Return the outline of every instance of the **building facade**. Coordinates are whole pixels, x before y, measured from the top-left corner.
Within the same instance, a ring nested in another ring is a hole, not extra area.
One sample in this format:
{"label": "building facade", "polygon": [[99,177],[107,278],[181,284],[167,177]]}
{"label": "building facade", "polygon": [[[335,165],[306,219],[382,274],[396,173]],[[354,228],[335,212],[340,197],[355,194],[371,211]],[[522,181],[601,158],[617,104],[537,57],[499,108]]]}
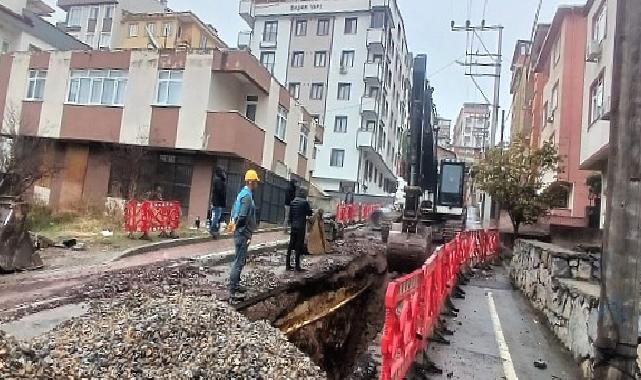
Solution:
{"label": "building facade", "polygon": [[[82,204],[103,205],[108,197],[129,199],[153,191],[160,191],[164,199],[180,201],[189,217],[204,219],[207,214],[214,168],[220,166],[228,170],[228,203],[242,184],[243,171],[249,168],[258,168],[264,179],[257,199],[262,211],[263,220],[280,221],[288,177],[308,181],[313,163],[313,142],[318,131],[310,114],[289,96],[287,89],[280,85],[249,52],[234,50],[160,51],[150,50],[18,53],[0,56],[0,110],[3,116],[3,130],[36,137],[52,143],[47,162],[58,169],[52,178],[33,189],[38,198],[56,209],[72,209]],[[130,192],[133,179],[127,174],[140,169],[138,191]]]}
{"label": "building facade", "polygon": [[138,48],[167,48],[171,49],[178,48],[206,49],[211,48],[226,48],[227,46],[219,37],[217,31],[213,26],[206,24],[191,12],[175,12],[169,11],[158,13],[131,13],[125,11],[122,16],[119,29],[127,32],[119,34],[118,40],[114,41],[113,48],[125,49]]}
{"label": "building facade", "polygon": [[374,194],[394,193],[397,182],[397,166],[401,156],[402,138],[409,122],[409,98],[412,58],[407,48],[403,21],[396,0],[342,0],[294,1],[240,0],[240,13],[252,29],[247,48],[282,82],[286,83],[292,95],[302,103],[326,129],[324,142],[317,147],[314,180],[323,190],[331,192],[356,192]]}
{"label": "building facade", "polygon": [[600,202],[600,223],[602,228],[605,219],[608,163],[610,128],[611,94],[614,56],[614,38],[616,27],[617,0],[598,1],[590,0],[586,3],[585,12],[587,22],[586,47],[587,45],[585,72],[583,87],[583,108],[581,138],[581,169],[601,172],[602,184],[602,192]]}
{"label": "building facade", "polygon": [[[57,5],[66,12],[66,21],[58,24],[58,27],[94,49],[113,49],[116,43],[123,41],[125,37],[129,33],[129,29],[121,22],[124,12],[137,13],[162,13],[168,8],[165,0],[58,0]],[[167,38],[172,39],[178,30],[171,30]]]}
{"label": "building facade", "polygon": [[46,20],[55,11],[40,0],[3,0],[0,4],[0,53],[5,53],[17,51],[52,50],[79,50],[88,49],[88,47],[69,35],[58,29]]}
{"label": "building facade", "polygon": [[460,111],[454,126],[453,137],[453,146],[461,151],[459,153],[472,150],[482,152],[489,144],[489,136],[490,108],[488,104],[478,103],[464,103]]}
{"label": "building facade", "polygon": [[452,120],[442,118],[438,117],[436,121],[436,126],[438,130],[438,134],[437,139],[438,146],[443,148],[448,149],[452,146],[451,134],[452,130]]}
{"label": "building facade", "polygon": [[581,227],[586,227],[586,208],[589,204],[589,192],[585,181],[590,173],[580,169],[582,117],[583,113],[583,95],[586,46],[582,43],[576,43],[577,40],[584,41],[586,37],[586,21],[582,6],[568,6],[559,8],[554,18],[535,65],[535,70],[540,76],[538,85],[542,91],[536,93],[542,97],[537,101],[542,105],[540,114],[532,116],[541,120],[539,143],[551,142],[557,147],[561,160],[558,169],[554,172],[546,173],[544,180],[548,185],[554,183],[562,185],[567,191],[567,198],[559,208],[551,211],[550,223]]}

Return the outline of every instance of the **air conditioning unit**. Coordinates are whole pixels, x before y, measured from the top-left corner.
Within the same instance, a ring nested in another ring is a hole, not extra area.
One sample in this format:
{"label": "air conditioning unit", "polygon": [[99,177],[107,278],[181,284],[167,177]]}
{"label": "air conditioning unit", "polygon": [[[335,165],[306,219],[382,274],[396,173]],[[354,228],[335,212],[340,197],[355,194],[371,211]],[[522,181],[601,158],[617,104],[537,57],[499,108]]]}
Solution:
{"label": "air conditioning unit", "polygon": [[610,120],[612,104],[611,106],[611,98],[612,97],[608,96],[604,98],[603,102],[601,119],[604,120]]}
{"label": "air conditioning unit", "polygon": [[343,66],[341,66],[340,69],[340,74],[347,74],[348,72],[348,71],[347,67]]}
{"label": "air conditioning unit", "polygon": [[602,47],[600,42],[596,41],[590,41],[587,47],[586,60],[588,62],[594,62],[594,63],[598,62],[601,57],[602,51]]}

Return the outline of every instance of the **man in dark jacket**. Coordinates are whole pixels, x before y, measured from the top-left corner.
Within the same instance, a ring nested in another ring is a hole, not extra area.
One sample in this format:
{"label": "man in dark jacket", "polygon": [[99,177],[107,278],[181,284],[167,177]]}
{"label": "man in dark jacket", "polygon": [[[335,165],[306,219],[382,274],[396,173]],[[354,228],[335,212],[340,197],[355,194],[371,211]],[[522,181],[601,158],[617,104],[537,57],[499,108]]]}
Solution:
{"label": "man in dark jacket", "polygon": [[213,195],[211,215],[210,226],[210,233],[213,237],[217,236],[219,231],[222,212],[226,206],[226,175],[224,171],[221,167],[216,167],[215,176],[213,187]]}
{"label": "man in dark jacket", "polygon": [[285,200],[285,216],[283,226],[285,233],[287,233],[287,229],[289,225],[289,218],[291,202],[293,201],[296,196],[296,192],[297,188],[295,180],[291,179],[289,183],[289,187],[288,187]]}
{"label": "man in dark jacket", "polygon": [[292,201],[290,206],[289,221],[291,228],[289,245],[286,258],[286,271],[292,271],[291,260],[291,253],[293,249],[295,252],[295,266],[294,268],[296,272],[301,272],[303,271],[300,264],[300,257],[303,252],[304,248],[307,225],[307,217],[312,215],[312,210],[307,198],[307,191],[302,188],[297,191],[297,197]]}

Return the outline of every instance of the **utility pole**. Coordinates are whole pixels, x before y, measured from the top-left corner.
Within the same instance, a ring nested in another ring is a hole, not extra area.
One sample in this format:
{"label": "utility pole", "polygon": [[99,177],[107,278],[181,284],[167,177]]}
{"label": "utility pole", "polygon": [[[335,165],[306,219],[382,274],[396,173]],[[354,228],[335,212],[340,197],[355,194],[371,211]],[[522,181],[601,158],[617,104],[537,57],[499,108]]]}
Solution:
{"label": "utility pole", "polygon": [[616,28],[614,43],[614,53],[610,142],[610,151],[607,176],[608,190],[606,225],[604,233],[602,263],[602,283],[599,309],[598,334],[595,344],[596,356],[594,378],[612,380],[633,379],[636,367],[639,311],[639,276],[641,257],[641,152],[638,148],[641,144],[641,84],[638,79],[641,75],[641,34],[638,29],[641,24],[641,3],[637,0],[619,0],[617,5]]}

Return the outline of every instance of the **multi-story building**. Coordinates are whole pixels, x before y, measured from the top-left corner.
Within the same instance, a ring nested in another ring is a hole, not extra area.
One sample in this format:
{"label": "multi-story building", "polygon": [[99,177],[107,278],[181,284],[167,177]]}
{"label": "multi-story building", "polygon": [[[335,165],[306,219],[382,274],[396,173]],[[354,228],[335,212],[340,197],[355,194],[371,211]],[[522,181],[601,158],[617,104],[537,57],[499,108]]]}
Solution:
{"label": "multi-story building", "polygon": [[[115,48],[114,43],[122,41],[129,32],[128,26],[121,22],[124,12],[137,13],[160,13],[165,11],[167,7],[167,0],[58,0],[58,6],[66,12],[66,21],[57,26],[94,49],[108,49]],[[172,39],[177,30],[172,30],[167,39]],[[159,29],[158,33],[163,32]]]}
{"label": "multi-story building", "polygon": [[453,137],[453,146],[457,148],[463,148],[476,150],[480,152],[489,145],[489,137],[490,108],[488,104],[480,103],[470,103],[466,102],[461,109],[454,126]]}
{"label": "multi-story building", "polygon": [[451,120],[439,117],[436,121],[436,127],[438,130],[437,142],[438,146],[443,148],[448,149],[452,146],[451,139],[451,126],[452,122]]}
{"label": "multi-story building", "polygon": [[538,147],[540,143],[540,135],[542,127],[545,123],[542,117],[541,118],[543,106],[542,102],[544,86],[547,81],[547,75],[543,72],[536,72],[534,67],[540,54],[541,49],[550,29],[550,24],[538,24],[535,28],[534,40],[530,51],[529,64],[530,79],[533,81],[531,97],[530,101],[532,117],[529,119],[531,123],[529,138],[531,147]]}
{"label": "multi-story building", "polygon": [[512,77],[510,87],[510,92],[512,95],[511,118],[511,133],[514,135],[529,135],[531,130],[531,120],[532,116],[531,103],[534,81],[531,71],[530,58],[530,52],[532,45],[532,41],[522,40],[518,40],[516,44],[511,65]]}
{"label": "multi-story building", "polygon": [[408,127],[409,118],[408,111],[412,59],[407,47],[403,20],[396,0],[319,0],[314,2],[283,0],[240,0],[240,13],[252,29],[249,42],[245,42],[253,54],[281,81],[287,84],[290,91],[326,128],[324,143],[318,146],[313,181],[328,192],[357,192],[373,194],[393,193],[396,187],[397,179],[396,167],[399,160],[403,133]]}
{"label": "multi-story building", "polygon": [[[38,184],[33,193],[55,209],[71,209],[83,204],[104,204],[106,197],[124,198],[139,197],[147,191],[159,191],[165,199],[179,201],[192,220],[205,217],[209,204],[213,170],[219,166],[227,170],[229,203],[241,186],[244,169],[258,168],[264,180],[256,198],[263,220],[281,221],[288,177],[307,182],[313,163],[313,141],[317,132],[313,119],[250,53],[236,50],[159,51],[147,50],[22,53],[0,56],[0,79],[0,104],[4,130],[16,130],[19,134],[39,137],[51,144],[46,161],[56,169],[51,179]],[[140,181],[133,192],[131,172],[138,171]]]}
{"label": "multi-story building", "polygon": [[122,16],[119,29],[127,32],[119,34],[119,38],[112,43],[113,48],[183,48],[203,49],[212,48],[223,48],[227,47],[218,35],[217,31],[213,26],[206,24],[192,12],[175,12],[169,11],[157,13],[132,13],[125,11]]}
{"label": "multi-story building", "polygon": [[585,60],[585,43],[575,43],[586,39],[586,20],[583,6],[565,6],[558,9],[534,67],[536,72],[541,74],[541,83],[542,91],[537,93],[541,98],[537,101],[542,105],[540,114],[532,116],[543,120],[540,132],[540,143],[551,142],[557,147],[561,160],[558,170],[545,174],[544,181],[548,184],[556,183],[562,185],[567,191],[567,197],[560,207],[551,211],[550,223],[582,227],[586,226],[586,208],[589,203],[589,193],[586,184],[586,179],[589,173],[580,169],[581,141]]}
{"label": "multi-story building", "polygon": [[583,108],[581,142],[581,169],[601,172],[602,182],[602,193],[600,201],[601,227],[605,221],[608,158],[609,145],[612,78],[614,57],[614,38],[616,26],[617,0],[599,1],[589,0],[586,5],[585,10],[588,28],[586,39],[587,52],[583,88]]}
{"label": "multi-story building", "polygon": [[0,4],[0,53],[4,53],[16,51],[45,50],[79,50],[88,49],[88,47],[69,35],[59,30],[44,19],[51,16],[54,10],[40,0],[3,0]]}

